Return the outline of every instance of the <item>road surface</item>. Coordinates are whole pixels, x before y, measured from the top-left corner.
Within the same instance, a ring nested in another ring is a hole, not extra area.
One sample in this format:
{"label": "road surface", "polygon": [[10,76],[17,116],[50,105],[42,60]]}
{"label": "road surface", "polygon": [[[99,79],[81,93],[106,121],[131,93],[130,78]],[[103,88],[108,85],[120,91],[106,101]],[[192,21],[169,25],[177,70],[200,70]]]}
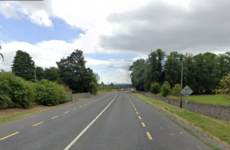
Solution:
{"label": "road surface", "polygon": [[49,111],[31,116],[15,121],[0,125],[0,149],[3,150],[82,150],[202,150],[209,150],[210,148],[192,135],[163,115],[140,100],[133,96],[130,92],[124,91],[118,91],[116,92],[111,92],[68,105]]}

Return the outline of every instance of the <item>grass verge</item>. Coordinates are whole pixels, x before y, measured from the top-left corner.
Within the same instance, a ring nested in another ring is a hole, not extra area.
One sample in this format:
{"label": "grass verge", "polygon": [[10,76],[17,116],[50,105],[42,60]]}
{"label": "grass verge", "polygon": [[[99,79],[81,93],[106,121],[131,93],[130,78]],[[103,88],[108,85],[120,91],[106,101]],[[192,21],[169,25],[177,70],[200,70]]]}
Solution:
{"label": "grass verge", "polygon": [[45,106],[39,105],[31,107],[26,109],[22,108],[17,108],[5,109],[1,109],[0,112],[0,124],[3,123],[14,121],[19,119],[24,118],[31,115],[43,112],[52,110],[52,109],[60,107],[64,105],[67,105],[73,102],[68,102],[66,103],[55,106]]}
{"label": "grass verge", "polygon": [[[132,94],[135,96],[140,99],[150,102],[153,106],[166,112],[179,120],[180,120],[191,126],[195,129],[207,135],[217,142],[226,147],[230,148],[230,121],[226,121],[220,120],[202,115],[195,113],[187,111],[187,113],[186,115],[184,109],[182,109],[157,100],[155,100],[144,95],[138,94]],[[216,149],[215,147],[212,148]],[[211,144],[206,144],[209,145]]]}

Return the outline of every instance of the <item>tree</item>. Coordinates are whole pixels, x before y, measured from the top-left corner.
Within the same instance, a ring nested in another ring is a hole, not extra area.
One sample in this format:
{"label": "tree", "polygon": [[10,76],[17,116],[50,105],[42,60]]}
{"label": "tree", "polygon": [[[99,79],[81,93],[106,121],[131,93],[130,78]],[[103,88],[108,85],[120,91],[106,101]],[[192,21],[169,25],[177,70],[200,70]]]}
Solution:
{"label": "tree", "polygon": [[[73,53],[72,51],[71,55],[66,58],[61,59],[60,62],[56,62],[58,66],[59,72],[60,77],[64,84],[68,85],[73,91],[78,93],[83,92],[89,92],[92,87],[93,86],[97,85],[97,82],[99,78],[98,74],[95,74],[92,69],[88,68],[85,67],[85,65],[86,61],[84,60],[83,51],[77,49]],[[96,84],[92,84],[93,81]]]}
{"label": "tree", "polygon": [[63,83],[62,82],[61,79],[59,75],[59,71],[58,68],[54,67],[49,67],[51,68],[45,68],[44,71],[44,79],[47,79],[51,81],[56,82],[59,84]]}
{"label": "tree", "polygon": [[145,91],[149,91],[151,83],[156,82],[160,83],[161,85],[164,81],[164,74],[163,65],[166,54],[166,53],[161,50],[162,49],[158,49],[154,52],[151,52],[148,57],[146,63],[147,64],[145,69],[144,76],[144,81]]}
{"label": "tree", "polygon": [[155,82],[152,84],[151,83],[150,92],[155,94],[160,93],[161,87],[159,83]]}
{"label": "tree", "polygon": [[36,71],[36,78],[37,80],[41,80],[44,79],[44,71],[42,67],[37,66],[35,69]]}
{"label": "tree", "polygon": [[138,90],[140,91],[144,91],[144,79],[143,74],[145,70],[145,60],[143,59],[139,59],[137,60],[129,67],[129,71],[131,71],[131,74],[130,74],[133,87],[134,87]]}
{"label": "tree", "polygon": [[18,50],[16,53],[16,56],[14,58],[12,68],[12,72],[16,75],[23,78],[24,79],[30,81],[34,81],[34,74],[35,64],[34,62],[30,56],[27,52],[23,52],[22,50]]}
{"label": "tree", "polygon": [[[229,72],[228,76],[223,77],[220,81],[219,86],[219,88],[214,91],[218,94],[221,94],[229,100],[230,100],[230,74]],[[230,102],[229,105],[230,107]]]}
{"label": "tree", "polygon": [[169,56],[167,56],[167,59],[164,64],[165,76],[165,80],[169,82],[171,86],[175,85],[176,83],[180,83],[181,71],[181,66],[183,55],[178,53],[179,52],[171,52]]}
{"label": "tree", "polygon": [[112,81],[110,85],[113,86],[114,84],[113,85]]}

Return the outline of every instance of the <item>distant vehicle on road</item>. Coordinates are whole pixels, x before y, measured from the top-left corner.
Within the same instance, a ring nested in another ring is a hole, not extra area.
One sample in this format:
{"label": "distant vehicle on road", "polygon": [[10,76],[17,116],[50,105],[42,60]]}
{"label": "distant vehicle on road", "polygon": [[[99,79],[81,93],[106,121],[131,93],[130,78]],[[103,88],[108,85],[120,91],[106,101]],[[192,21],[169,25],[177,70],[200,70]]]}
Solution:
{"label": "distant vehicle on road", "polygon": [[121,90],[124,91],[124,89]]}

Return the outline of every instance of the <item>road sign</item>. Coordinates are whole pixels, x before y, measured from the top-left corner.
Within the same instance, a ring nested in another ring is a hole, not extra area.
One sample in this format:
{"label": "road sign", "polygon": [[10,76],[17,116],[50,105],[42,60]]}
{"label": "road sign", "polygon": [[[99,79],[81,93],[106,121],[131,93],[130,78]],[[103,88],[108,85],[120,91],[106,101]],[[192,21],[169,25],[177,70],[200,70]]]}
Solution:
{"label": "road sign", "polygon": [[127,86],[124,87],[127,88]]}
{"label": "road sign", "polygon": [[133,87],[130,86],[129,88],[131,89]]}
{"label": "road sign", "polygon": [[185,110],[185,114],[186,114],[187,106],[187,97],[191,94],[192,94],[193,91],[187,86],[185,86],[185,88],[181,90],[181,94],[183,94],[186,98],[185,105],[186,103],[185,107],[186,106]]}
{"label": "road sign", "polygon": [[183,94],[186,98],[191,94],[192,94],[193,91],[187,86],[185,86],[184,89],[181,90],[181,94]]}

